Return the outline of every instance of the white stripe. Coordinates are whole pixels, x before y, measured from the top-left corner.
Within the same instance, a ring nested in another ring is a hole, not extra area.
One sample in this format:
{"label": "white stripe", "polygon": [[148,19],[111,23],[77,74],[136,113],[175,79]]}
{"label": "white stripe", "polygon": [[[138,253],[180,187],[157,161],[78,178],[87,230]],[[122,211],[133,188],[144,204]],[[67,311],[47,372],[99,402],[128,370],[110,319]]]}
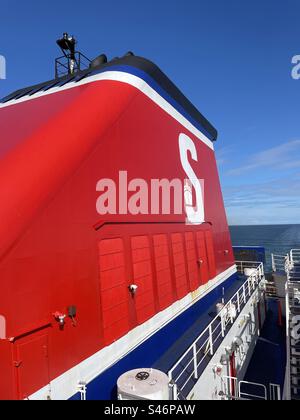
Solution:
{"label": "white stripe", "polygon": [[168,102],[162,97],[142,79],[134,75],[128,73],[117,71],[108,71],[92,76],[88,77],[78,82],[71,82],[61,87],[54,87],[45,92],[38,92],[35,94],[30,96],[28,95],[16,100],[12,100],[6,103],[0,105],[0,109],[48,95],[84,85],[90,83],[107,80],[116,81],[128,84],[138,89],[159,106],[167,113],[176,120],[198,138],[211,149],[214,150],[213,142],[183,116]]}
{"label": "white stripe", "polygon": [[70,398],[78,392],[78,383],[81,381],[88,384],[99,375],[136,348],[185,311],[222,283],[237,271],[235,264],[214,278],[205,285],[181,299],[143,324],[130,331],[127,335],[101,350],[55,379],[48,385],[30,396],[29,398],[34,400],[45,399],[50,396],[53,400],[65,400]]}

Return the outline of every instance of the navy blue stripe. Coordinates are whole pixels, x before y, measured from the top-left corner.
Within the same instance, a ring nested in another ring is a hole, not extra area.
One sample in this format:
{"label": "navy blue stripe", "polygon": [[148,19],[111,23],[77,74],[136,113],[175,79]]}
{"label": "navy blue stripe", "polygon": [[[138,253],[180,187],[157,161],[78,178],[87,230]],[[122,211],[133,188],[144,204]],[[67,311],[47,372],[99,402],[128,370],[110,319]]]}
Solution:
{"label": "navy blue stripe", "polygon": [[208,138],[212,141],[214,140],[213,136],[200,124],[196,120],[192,118],[190,114],[176,101],[150,76],[145,72],[137,68],[126,65],[116,65],[102,70],[98,70],[91,73],[87,76],[89,77],[96,74],[100,74],[109,71],[118,71],[131,74],[138,77],[143,80],[152,88],[162,97],[169,103],[183,116],[194,126],[200,131]]}
{"label": "navy blue stripe", "polygon": [[50,86],[62,86],[72,81],[78,81],[86,78],[93,74],[96,74],[111,70],[116,70],[135,75],[143,80],[147,83],[162,97],[169,103],[182,115],[196,127],[212,141],[216,140],[218,135],[217,131],[213,126],[199,111],[183,94],[167,76],[152,62],[144,58],[136,56],[126,56],[112,60],[97,67],[90,67],[73,75],[66,75],[60,78],[41,83],[37,85],[21,89],[3,98],[0,102],[5,103],[13,99],[19,98],[35,92],[48,90]]}

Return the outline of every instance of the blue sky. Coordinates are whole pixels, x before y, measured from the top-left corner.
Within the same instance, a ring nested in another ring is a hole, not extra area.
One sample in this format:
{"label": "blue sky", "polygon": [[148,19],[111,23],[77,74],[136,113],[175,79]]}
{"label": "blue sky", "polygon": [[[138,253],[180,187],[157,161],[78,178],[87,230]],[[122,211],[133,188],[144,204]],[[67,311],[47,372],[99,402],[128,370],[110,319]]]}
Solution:
{"label": "blue sky", "polygon": [[219,132],[216,148],[222,185],[229,222],[235,224],[300,223],[300,81],[291,78],[292,57],[300,53],[300,2],[296,0],[154,0],[150,1],[134,0],[104,2],[99,0],[71,1],[0,0],[0,54],[5,56],[7,61],[7,80],[0,80],[0,97],[18,88],[53,78],[53,59],[60,54],[54,42],[65,30],[79,38],[79,48],[90,58],[104,52],[111,58],[131,50],[156,62],[210,121],[215,125]]}

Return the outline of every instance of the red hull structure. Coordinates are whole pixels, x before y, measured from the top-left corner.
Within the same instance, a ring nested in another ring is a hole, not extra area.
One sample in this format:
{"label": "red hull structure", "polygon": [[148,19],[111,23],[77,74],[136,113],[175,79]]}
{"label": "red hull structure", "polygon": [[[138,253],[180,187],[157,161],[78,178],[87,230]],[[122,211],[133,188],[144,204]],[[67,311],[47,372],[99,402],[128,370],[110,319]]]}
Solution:
{"label": "red hull structure", "polygon": [[[113,345],[133,331],[139,331],[141,343],[145,337],[139,328],[179,302],[178,311],[185,311],[184,300],[187,307],[200,299],[234,263],[212,141],[180,112],[143,78],[132,73],[129,68],[120,70],[108,67],[83,79],[22,95],[0,104],[1,141],[0,146],[1,165],[0,248],[0,399],[24,399],[43,389],[65,373],[107,347]],[[188,161],[198,178],[204,180],[204,223],[186,225],[186,214],[118,214],[99,215],[96,205],[100,195],[97,186],[100,179],[110,179],[119,184],[119,171],[127,171],[128,179],[142,178],[150,185],[153,179],[179,179],[183,181],[187,176],[180,159],[179,138],[184,133],[195,145],[197,161],[188,153]],[[130,293],[129,285],[138,285],[137,293]],[[172,309],[171,320],[178,314]]]}

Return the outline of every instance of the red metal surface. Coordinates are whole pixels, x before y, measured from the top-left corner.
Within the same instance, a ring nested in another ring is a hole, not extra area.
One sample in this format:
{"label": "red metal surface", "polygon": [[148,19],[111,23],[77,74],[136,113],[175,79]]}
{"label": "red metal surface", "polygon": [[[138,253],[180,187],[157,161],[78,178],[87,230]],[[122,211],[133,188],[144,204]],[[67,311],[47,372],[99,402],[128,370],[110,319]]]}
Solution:
{"label": "red metal surface", "polygon": [[205,237],[204,232],[196,232],[197,245],[198,255],[198,260],[197,262],[200,268],[200,273],[201,285],[202,285],[206,284],[209,278],[208,261],[206,246]]}
{"label": "red metal surface", "polygon": [[[196,288],[207,281],[233,264],[233,257],[216,165],[214,152],[137,89],[124,83],[102,81],[78,87],[0,109],[1,140],[0,145],[0,192],[1,196],[0,217],[0,314],[6,318],[6,339],[0,341],[0,398],[24,398],[69,369]],[[179,133],[186,133],[195,143],[199,159],[190,163],[198,177],[205,180],[204,203],[207,224],[200,226],[185,226],[185,215],[122,215],[100,216],[96,211],[96,184],[102,178],[118,179],[118,170],[127,170],[129,178],[158,179],[184,179],[186,175],[181,165],[178,147]],[[72,304],[77,308],[76,327],[67,316],[64,328],[60,328],[52,313],[58,312],[64,314]],[[52,325],[47,332],[47,361],[42,350],[46,337],[33,338],[34,331],[48,324]],[[16,374],[15,356],[19,352],[26,362],[20,374]],[[139,288],[135,297],[130,294],[128,285],[138,283]],[[22,347],[12,338],[22,336]],[[199,268],[198,257],[205,261]],[[34,374],[30,376],[29,369],[34,369]]]}
{"label": "red metal surface", "polygon": [[159,309],[162,310],[171,305],[175,299],[174,298],[172,279],[172,274],[170,264],[170,256],[169,251],[168,236],[165,234],[158,235],[154,235],[153,238],[154,252],[156,272],[156,279],[158,286],[158,295]]}
{"label": "red metal surface", "polygon": [[101,306],[104,338],[105,344],[109,344],[126,333],[129,329],[128,295],[127,282],[125,270],[125,261],[123,240],[120,238],[115,239],[105,239],[99,242],[99,262],[100,280],[99,285],[101,297]]}
{"label": "red metal surface", "polygon": [[172,243],[172,250],[174,262],[174,270],[176,285],[177,297],[179,299],[185,296],[189,292],[189,288],[187,274],[186,263],[184,251],[183,239],[182,234],[178,233],[171,233]]}
{"label": "red metal surface", "polygon": [[15,375],[17,383],[18,397],[21,399],[27,398],[37,388],[42,388],[45,384],[49,383],[50,378],[49,375],[48,350],[48,333],[40,332],[31,334],[16,341],[14,345],[14,359],[13,363],[15,370]]}
{"label": "red metal surface", "polygon": [[138,291],[135,296],[136,310],[138,324],[141,324],[150,318],[155,314],[155,301],[154,292],[153,275],[151,263],[150,246],[148,236],[136,236],[131,238],[132,259],[133,267],[133,284],[138,286]]}

